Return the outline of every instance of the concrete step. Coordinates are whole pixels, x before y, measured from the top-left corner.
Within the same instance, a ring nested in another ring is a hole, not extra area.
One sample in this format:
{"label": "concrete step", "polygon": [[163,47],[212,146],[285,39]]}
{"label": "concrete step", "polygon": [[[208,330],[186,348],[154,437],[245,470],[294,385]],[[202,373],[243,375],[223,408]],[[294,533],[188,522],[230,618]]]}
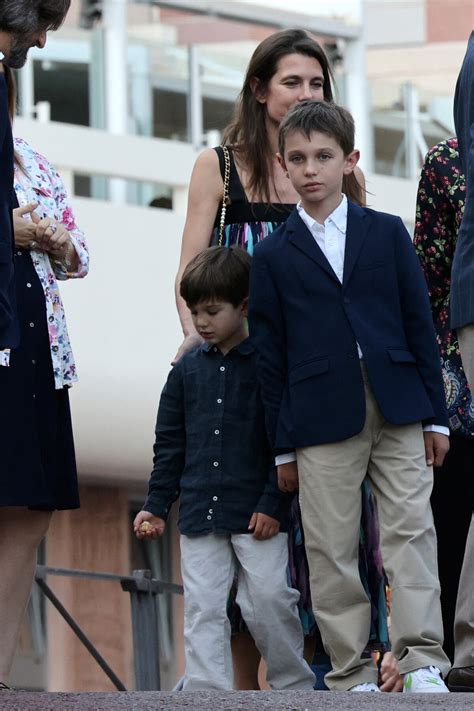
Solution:
{"label": "concrete step", "polygon": [[16,710],[21,711],[76,711],[83,709],[98,711],[114,709],[123,709],[141,711],[169,711],[176,710],[195,711],[278,711],[388,711],[392,710],[430,711],[438,709],[461,711],[474,709],[474,694],[425,694],[322,692],[172,692],[48,693],[0,691],[0,711]]}

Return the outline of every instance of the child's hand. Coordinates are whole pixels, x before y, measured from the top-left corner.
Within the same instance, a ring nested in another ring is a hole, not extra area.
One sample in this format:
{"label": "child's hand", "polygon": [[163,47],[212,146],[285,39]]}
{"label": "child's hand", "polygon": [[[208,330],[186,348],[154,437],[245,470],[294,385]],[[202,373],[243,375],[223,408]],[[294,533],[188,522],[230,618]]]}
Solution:
{"label": "child's hand", "polygon": [[292,492],[298,489],[299,485],[298,476],[297,462],[295,461],[277,466],[278,486],[281,491],[288,492]]}
{"label": "child's hand", "polygon": [[449,449],[449,436],[440,433],[427,431],[423,433],[424,435],[424,440],[427,466],[441,467],[445,457]]}
{"label": "child's hand", "polygon": [[279,521],[265,514],[254,512],[249,523],[248,530],[253,530],[253,537],[258,540],[265,540],[274,536],[279,532],[280,526]]}
{"label": "child's hand", "polygon": [[403,688],[403,679],[400,674],[397,660],[392,652],[386,652],[383,657],[380,669],[381,691],[388,692],[401,692]]}
{"label": "child's hand", "polygon": [[149,512],[145,511],[140,511],[135,518],[133,523],[133,527],[135,534],[138,539],[156,539],[164,533],[166,525],[165,521],[159,517],[155,516]]}

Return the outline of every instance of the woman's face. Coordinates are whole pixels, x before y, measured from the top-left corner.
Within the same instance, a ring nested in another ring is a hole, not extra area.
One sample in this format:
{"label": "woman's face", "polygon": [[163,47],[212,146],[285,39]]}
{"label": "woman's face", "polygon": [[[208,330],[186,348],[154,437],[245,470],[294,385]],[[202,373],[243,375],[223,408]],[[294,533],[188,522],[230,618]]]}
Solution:
{"label": "woman's face", "polygon": [[255,95],[258,101],[266,104],[268,118],[279,125],[289,109],[296,104],[305,100],[324,100],[324,77],[321,65],[315,58],[297,53],[292,53],[282,57],[277,64],[276,71],[265,90],[261,91],[256,87]]}

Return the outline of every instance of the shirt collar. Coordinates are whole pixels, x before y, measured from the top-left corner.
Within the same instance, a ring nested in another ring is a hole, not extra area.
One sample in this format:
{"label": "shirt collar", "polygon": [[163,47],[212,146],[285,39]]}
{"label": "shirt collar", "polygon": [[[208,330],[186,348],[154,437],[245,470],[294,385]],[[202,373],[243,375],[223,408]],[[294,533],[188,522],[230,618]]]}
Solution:
{"label": "shirt collar", "polygon": [[[330,220],[332,222],[342,234],[346,234],[347,226],[348,204],[346,195],[342,193],[342,199],[340,203],[330,215],[325,219],[324,228]],[[308,227],[311,232],[315,231],[318,227],[320,230],[323,226],[319,223],[305,211],[301,204],[301,200],[297,204],[297,209],[300,216]]]}
{"label": "shirt collar", "polygon": [[[242,355],[248,355],[254,352],[255,349],[250,340],[250,338],[246,338],[240,343],[232,349],[229,353],[236,351]],[[214,347],[220,353],[219,349],[212,344],[205,341],[201,346],[201,350],[206,353],[211,353],[215,352]]]}

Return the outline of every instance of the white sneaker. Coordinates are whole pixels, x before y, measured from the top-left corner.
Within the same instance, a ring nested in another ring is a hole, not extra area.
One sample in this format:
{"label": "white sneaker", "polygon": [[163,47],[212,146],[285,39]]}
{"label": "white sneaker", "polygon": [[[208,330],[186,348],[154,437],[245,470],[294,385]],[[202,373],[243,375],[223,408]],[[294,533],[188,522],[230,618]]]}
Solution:
{"label": "white sneaker", "polygon": [[449,693],[449,690],[443,681],[441,677],[439,669],[433,666],[417,669],[404,675],[403,692],[414,693]]}
{"label": "white sneaker", "polygon": [[380,692],[380,690],[378,686],[374,683],[360,683],[350,688],[349,691],[353,692]]}

